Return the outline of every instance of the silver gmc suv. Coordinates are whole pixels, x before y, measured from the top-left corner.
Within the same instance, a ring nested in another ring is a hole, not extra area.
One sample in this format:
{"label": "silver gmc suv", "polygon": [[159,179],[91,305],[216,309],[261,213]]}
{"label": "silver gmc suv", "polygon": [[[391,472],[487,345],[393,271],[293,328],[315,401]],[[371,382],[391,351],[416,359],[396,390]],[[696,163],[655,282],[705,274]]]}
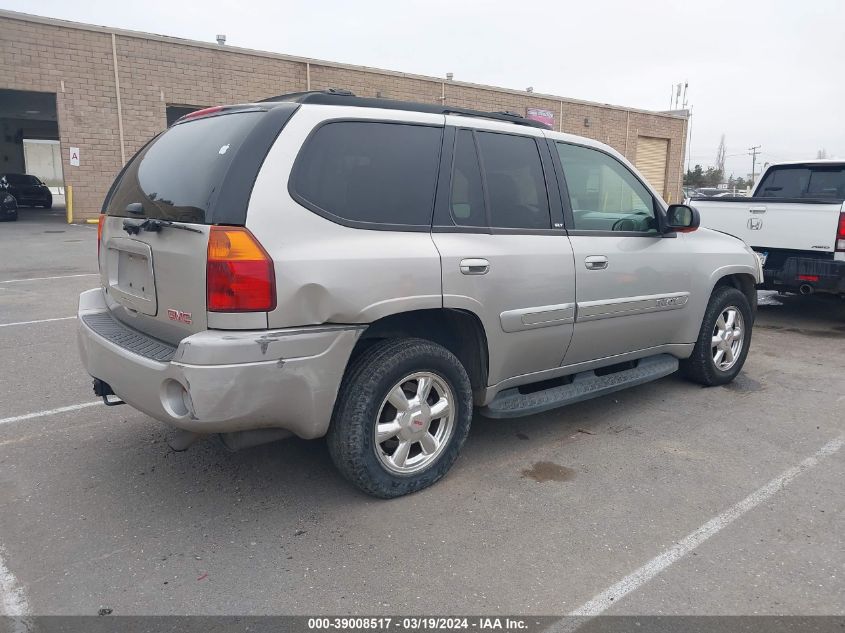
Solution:
{"label": "silver gmc suv", "polygon": [[233,450],[290,435],[327,439],[330,454],[341,473],[363,491],[382,498],[403,495],[433,484],[451,468],[467,436],[475,407],[486,417],[502,418],[536,413],[656,379],[680,370],[693,381],[706,385],[727,384],[741,369],[749,349],[761,268],[756,255],[739,239],[701,228],[696,209],[682,205],[668,206],[621,155],[599,142],[551,131],[518,115],[357,97],[343,90],[282,95],[259,103],[211,108],[187,115],[143,147],[119,174],[104,203],[98,241],[101,287],[81,294],[78,316],[80,353],[98,394],[111,405],[123,401],[178,430],[172,445],[182,448],[201,435],[216,434]]}

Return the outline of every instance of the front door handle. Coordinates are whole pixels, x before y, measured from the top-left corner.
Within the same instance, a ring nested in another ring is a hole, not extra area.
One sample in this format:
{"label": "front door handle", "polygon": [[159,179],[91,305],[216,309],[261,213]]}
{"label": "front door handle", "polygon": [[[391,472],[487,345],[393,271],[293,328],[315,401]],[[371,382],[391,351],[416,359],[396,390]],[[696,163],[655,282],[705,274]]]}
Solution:
{"label": "front door handle", "polygon": [[481,258],[469,258],[460,260],[460,270],[463,275],[483,275],[489,272],[490,266],[488,260]]}
{"label": "front door handle", "polygon": [[608,258],[605,256],[589,256],[585,258],[585,265],[588,270],[602,270],[608,268]]}
{"label": "front door handle", "polygon": [[759,214],[766,213],[768,207],[764,206],[760,206],[758,207],[753,207],[749,209],[749,212],[753,214]]}

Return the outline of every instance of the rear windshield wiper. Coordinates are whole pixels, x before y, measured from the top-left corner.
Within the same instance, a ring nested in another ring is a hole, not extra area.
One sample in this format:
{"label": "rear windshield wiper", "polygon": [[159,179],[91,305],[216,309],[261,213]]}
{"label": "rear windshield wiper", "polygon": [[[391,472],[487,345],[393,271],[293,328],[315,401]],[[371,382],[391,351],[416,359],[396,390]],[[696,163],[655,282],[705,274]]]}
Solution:
{"label": "rear windshield wiper", "polygon": [[153,219],[147,219],[139,223],[134,223],[129,219],[123,221],[123,228],[129,235],[138,235],[141,231],[156,232],[160,232],[165,227],[183,230],[198,233],[203,233],[202,230],[165,220]]}

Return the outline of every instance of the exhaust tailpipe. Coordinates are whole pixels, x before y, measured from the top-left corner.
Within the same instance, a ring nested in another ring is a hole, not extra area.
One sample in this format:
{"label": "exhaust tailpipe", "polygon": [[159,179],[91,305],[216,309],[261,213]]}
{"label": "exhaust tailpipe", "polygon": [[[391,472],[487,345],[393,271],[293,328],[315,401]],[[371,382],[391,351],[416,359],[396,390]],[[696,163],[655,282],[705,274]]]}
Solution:
{"label": "exhaust tailpipe", "polygon": [[799,287],[799,291],[801,295],[809,295],[813,294],[814,290],[813,286],[809,284],[803,284]]}

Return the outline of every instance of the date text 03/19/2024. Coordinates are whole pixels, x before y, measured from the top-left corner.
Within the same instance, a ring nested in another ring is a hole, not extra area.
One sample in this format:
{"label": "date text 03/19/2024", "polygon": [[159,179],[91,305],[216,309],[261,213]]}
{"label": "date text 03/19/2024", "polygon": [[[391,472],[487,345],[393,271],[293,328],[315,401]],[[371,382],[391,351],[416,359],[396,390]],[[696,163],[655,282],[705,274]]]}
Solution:
{"label": "date text 03/19/2024", "polygon": [[527,628],[527,624],[522,618],[475,616],[477,617],[436,617],[432,616],[420,617],[409,616],[398,618],[383,616],[375,617],[336,617],[308,618],[308,630],[387,630],[391,629],[410,630],[515,630],[523,630]]}

